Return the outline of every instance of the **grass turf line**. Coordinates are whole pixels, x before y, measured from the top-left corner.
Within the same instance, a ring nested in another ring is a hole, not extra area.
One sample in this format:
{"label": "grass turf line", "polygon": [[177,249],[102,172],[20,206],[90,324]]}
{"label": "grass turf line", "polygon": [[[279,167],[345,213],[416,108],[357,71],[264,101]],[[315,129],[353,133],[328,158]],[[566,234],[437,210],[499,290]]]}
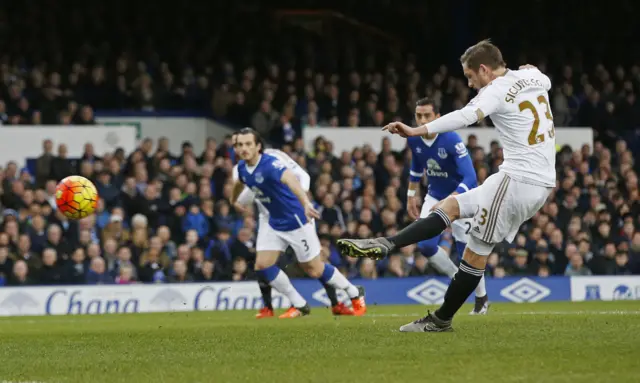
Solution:
{"label": "grass turf line", "polygon": [[314,309],[311,316],[292,320],[268,319],[257,321],[251,311],[238,311],[124,315],[0,318],[0,381],[79,382],[189,382],[368,382],[515,382],[640,382],[640,364],[637,357],[640,346],[640,303],[629,301],[608,302],[513,304],[495,304],[487,317],[470,317],[465,314],[472,308],[466,304],[454,322],[455,332],[443,334],[404,334],[397,331],[399,326],[416,318],[412,315],[424,311],[421,306],[370,306],[370,316],[361,318],[333,318],[327,309]]}

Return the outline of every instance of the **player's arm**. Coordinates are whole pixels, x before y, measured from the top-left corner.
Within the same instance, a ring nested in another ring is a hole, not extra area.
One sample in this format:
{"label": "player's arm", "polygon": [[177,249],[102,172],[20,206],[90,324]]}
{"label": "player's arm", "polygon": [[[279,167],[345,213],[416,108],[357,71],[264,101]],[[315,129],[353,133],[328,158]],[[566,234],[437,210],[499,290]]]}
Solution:
{"label": "player's arm", "polygon": [[456,130],[473,124],[498,111],[501,101],[495,87],[489,86],[482,91],[462,109],[452,112],[440,117],[429,123],[415,128],[411,128],[403,124],[400,127],[393,124],[388,125],[383,129],[388,130],[392,133],[398,133],[405,136],[421,136],[434,133],[442,133]]}
{"label": "player's arm", "polygon": [[231,195],[231,203],[235,205],[238,201],[241,195],[241,194],[245,189],[245,184],[239,179],[234,183]]}
{"label": "player's arm", "polygon": [[303,206],[306,212],[311,218],[320,218],[320,217],[317,211],[314,207],[306,192],[303,188],[300,182],[296,176],[294,172],[289,169],[285,169],[281,176],[280,181],[288,187],[294,194],[298,199]]}
{"label": "player's arm", "polygon": [[420,214],[418,207],[418,198],[419,186],[424,173],[424,165],[417,157],[415,151],[412,150],[412,157],[410,169],[409,180],[407,195],[407,210],[411,219],[417,219]]}
{"label": "player's arm", "polygon": [[463,108],[459,110],[449,113],[427,124],[420,127],[425,129],[425,134],[430,133],[441,133],[456,130],[473,124],[496,112],[499,108],[500,104],[500,98],[495,90],[496,88],[489,85]]}
{"label": "player's arm", "polygon": [[419,186],[423,176],[424,172],[424,165],[416,157],[415,153],[414,151],[411,161],[409,176],[408,192],[407,193],[409,197],[413,197],[417,194],[419,190]]}
{"label": "player's arm", "polygon": [[233,205],[237,210],[243,214],[245,214],[248,212],[247,208],[253,203],[255,199],[255,195],[251,189],[245,186],[244,188],[237,198]]}
{"label": "player's arm", "polygon": [[455,150],[454,152],[457,171],[463,178],[456,189],[452,194],[453,195],[463,193],[477,186],[477,176],[470,156],[467,149],[461,139],[460,141],[455,144]]}

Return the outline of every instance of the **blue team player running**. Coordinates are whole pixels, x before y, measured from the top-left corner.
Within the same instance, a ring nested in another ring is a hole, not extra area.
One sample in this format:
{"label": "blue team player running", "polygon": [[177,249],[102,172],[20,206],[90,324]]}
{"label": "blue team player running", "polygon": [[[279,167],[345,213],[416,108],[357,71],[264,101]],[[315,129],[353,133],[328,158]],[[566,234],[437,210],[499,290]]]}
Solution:
{"label": "blue team player running", "polygon": [[320,242],[315,229],[314,218],[319,218],[319,214],[312,204],[294,172],[287,168],[286,164],[275,156],[263,152],[263,146],[257,133],[253,129],[245,128],[240,131],[236,139],[236,150],[241,159],[238,164],[238,173],[239,179],[234,186],[232,200],[233,204],[246,185],[255,194],[255,198],[267,209],[269,216],[267,226],[259,230],[264,230],[264,235],[258,237],[256,261],[255,268],[261,279],[267,281],[275,289],[288,298],[293,306],[280,318],[294,318],[309,314],[310,310],[306,301],[293,286],[287,276],[276,264],[279,255],[290,246],[294,251],[301,267],[310,277],[318,279],[323,283],[345,291],[351,300],[354,315],[358,316],[366,314],[366,307],[363,289],[353,285],[333,266],[322,262],[320,255]]}
{"label": "blue team player running", "polygon": [[[477,177],[471,160],[466,147],[460,136],[455,132],[440,133],[407,138],[407,142],[412,152],[412,156],[407,204],[409,216],[413,219],[424,218],[428,216],[435,205],[450,195],[461,194],[477,186]],[[417,245],[422,254],[429,258],[429,262],[440,272],[452,278],[458,270],[445,250],[438,246],[441,235],[421,242]],[[417,124],[421,126],[429,123],[440,116],[437,108],[433,101],[426,97],[417,101],[415,111],[415,117]],[[452,222],[452,230],[456,245],[457,252],[459,257],[463,254],[471,227],[471,219],[463,219]],[[475,290],[476,299],[472,315],[483,315],[487,313],[489,305],[484,276]],[[418,191],[425,169],[428,177],[428,189],[421,211],[418,210],[419,200]]]}

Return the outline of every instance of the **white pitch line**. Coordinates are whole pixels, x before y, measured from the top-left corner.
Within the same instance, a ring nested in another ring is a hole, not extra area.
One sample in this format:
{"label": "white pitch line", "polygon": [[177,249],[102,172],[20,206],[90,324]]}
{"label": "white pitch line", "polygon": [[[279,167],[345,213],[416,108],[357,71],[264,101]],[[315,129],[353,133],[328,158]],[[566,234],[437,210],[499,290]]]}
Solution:
{"label": "white pitch line", "polygon": [[[486,315],[493,316],[551,316],[574,315],[640,315],[640,310],[578,310],[576,311],[533,311],[511,312],[498,312],[492,311]],[[85,322],[81,319],[61,315],[56,318],[46,317],[46,320],[40,320],[36,318],[24,319],[20,317],[0,317],[0,325],[16,323],[23,324],[40,324],[44,323],[51,324],[71,324]],[[362,318],[393,318],[420,317],[426,315],[423,311],[422,313],[370,313]],[[113,320],[121,320],[114,317]],[[0,383],[4,383],[1,379]],[[100,318],[103,320],[106,318]]]}
{"label": "white pitch line", "polygon": [[[640,310],[629,311],[621,310],[611,310],[609,311],[538,311],[516,312],[490,312],[487,316],[507,316],[530,315],[546,316],[561,315],[640,315]],[[391,313],[387,314],[367,314],[365,317],[413,317],[422,316],[426,313],[399,314],[397,313]]]}

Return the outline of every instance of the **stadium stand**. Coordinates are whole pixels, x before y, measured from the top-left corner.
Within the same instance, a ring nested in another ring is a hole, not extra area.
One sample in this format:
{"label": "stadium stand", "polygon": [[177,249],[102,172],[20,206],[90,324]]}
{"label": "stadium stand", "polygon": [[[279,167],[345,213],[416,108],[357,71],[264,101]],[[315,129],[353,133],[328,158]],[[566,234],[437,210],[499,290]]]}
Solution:
{"label": "stadium stand", "polygon": [[[347,154],[331,152],[331,143],[321,139],[306,149],[300,133],[307,127],[323,126],[353,128],[382,125],[393,120],[411,121],[414,102],[425,95],[434,98],[444,113],[461,107],[472,97],[455,59],[467,42],[479,37],[463,27],[470,14],[460,16],[456,36],[436,41],[428,38],[452,27],[436,22],[421,30],[413,20],[426,12],[435,14],[453,12],[450,5],[428,2],[417,13],[379,3],[380,15],[403,17],[408,21],[391,35],[383,30],[377,13],[350,18],[356,1],[328,3],[336,12],[265,11],[251,2],[215,2],[211,5],[186,5],[182,10],[158,3],[157,17],[148,18],[133,8],[148,6],[139,2],[86,2],[70,12],[56,2],[11,2],[0,12],[1,28],[14,31],[0,52],[0,124],[5,125],[96,125],[94,114],[109,110],[149,112],[172,110],[212,117],[232,126],[252,126],[308,169],[322,218],[318,225],[325,257],[350,277],[375,278],[416,276],[436,273],[413,246],[380,263],[341,258],[332,243],[341,236],[362,237],[393,232],[408,222],[404,202],[409,169],[406,152],[360,147]],[[0,207],[3,228],[0,232],[0,282],[7,285],[167,283],[253,279],[255,218],[238,216],[229,203],[230,177],[234,156],[227,143],[209,142],[204,153],[194,153],[187,142],[180,153],[169,153],[164,143],[143,140],[136,152],[95,153],[89,142],[81,159],[67,159],[63,148],[46,141],[33,169],[21,169],[14,163],[0,164]],[[609,47],[587,32],[594,14],[582,7],[565,17],[583,20],[583,29],[567,31],[552,22],[541,39],[532,38],[537,31],[527,30],[530,43],[504,41],[512,62],[536,64],[553,78],[552,105],[557,126],[593,126],[596,140],[594,147],[565,147],[558,151],[558,186],[546,206],[521,231],[512,245],[498,247],[489,259],[488,275],[499,278],[510,275],[640,275],[640,211],[639,166],[633,155],[640,152],[640,104],[636,98],[640,85],[640,68],[634,58],[615,51],[640,52],[631,48]],[[56,180],[78,173],[96,182],[101,198],[98,214],[76,223],[55,212],[54,193]],[[468,145],[481,181],[494,172],[503,160],[499,145],[486,152],[471,139]],[[562,50],[566,41],[589,41],[593,49],[587,53]],[[632,35],[635,22],[619,22],[613,31],[620,40]],[[280,9],[315,5],[313,1],[290,3],[282,0]],[[130,19],[117,21],[119,7],[131,8]],[[606,47],[609,62],[597,61]],[[295,267],[288,267],[289,274],[303,276]],[[432,57],[455,58],[438,63]],[[530,56],[517,54],[525,48]]]}

